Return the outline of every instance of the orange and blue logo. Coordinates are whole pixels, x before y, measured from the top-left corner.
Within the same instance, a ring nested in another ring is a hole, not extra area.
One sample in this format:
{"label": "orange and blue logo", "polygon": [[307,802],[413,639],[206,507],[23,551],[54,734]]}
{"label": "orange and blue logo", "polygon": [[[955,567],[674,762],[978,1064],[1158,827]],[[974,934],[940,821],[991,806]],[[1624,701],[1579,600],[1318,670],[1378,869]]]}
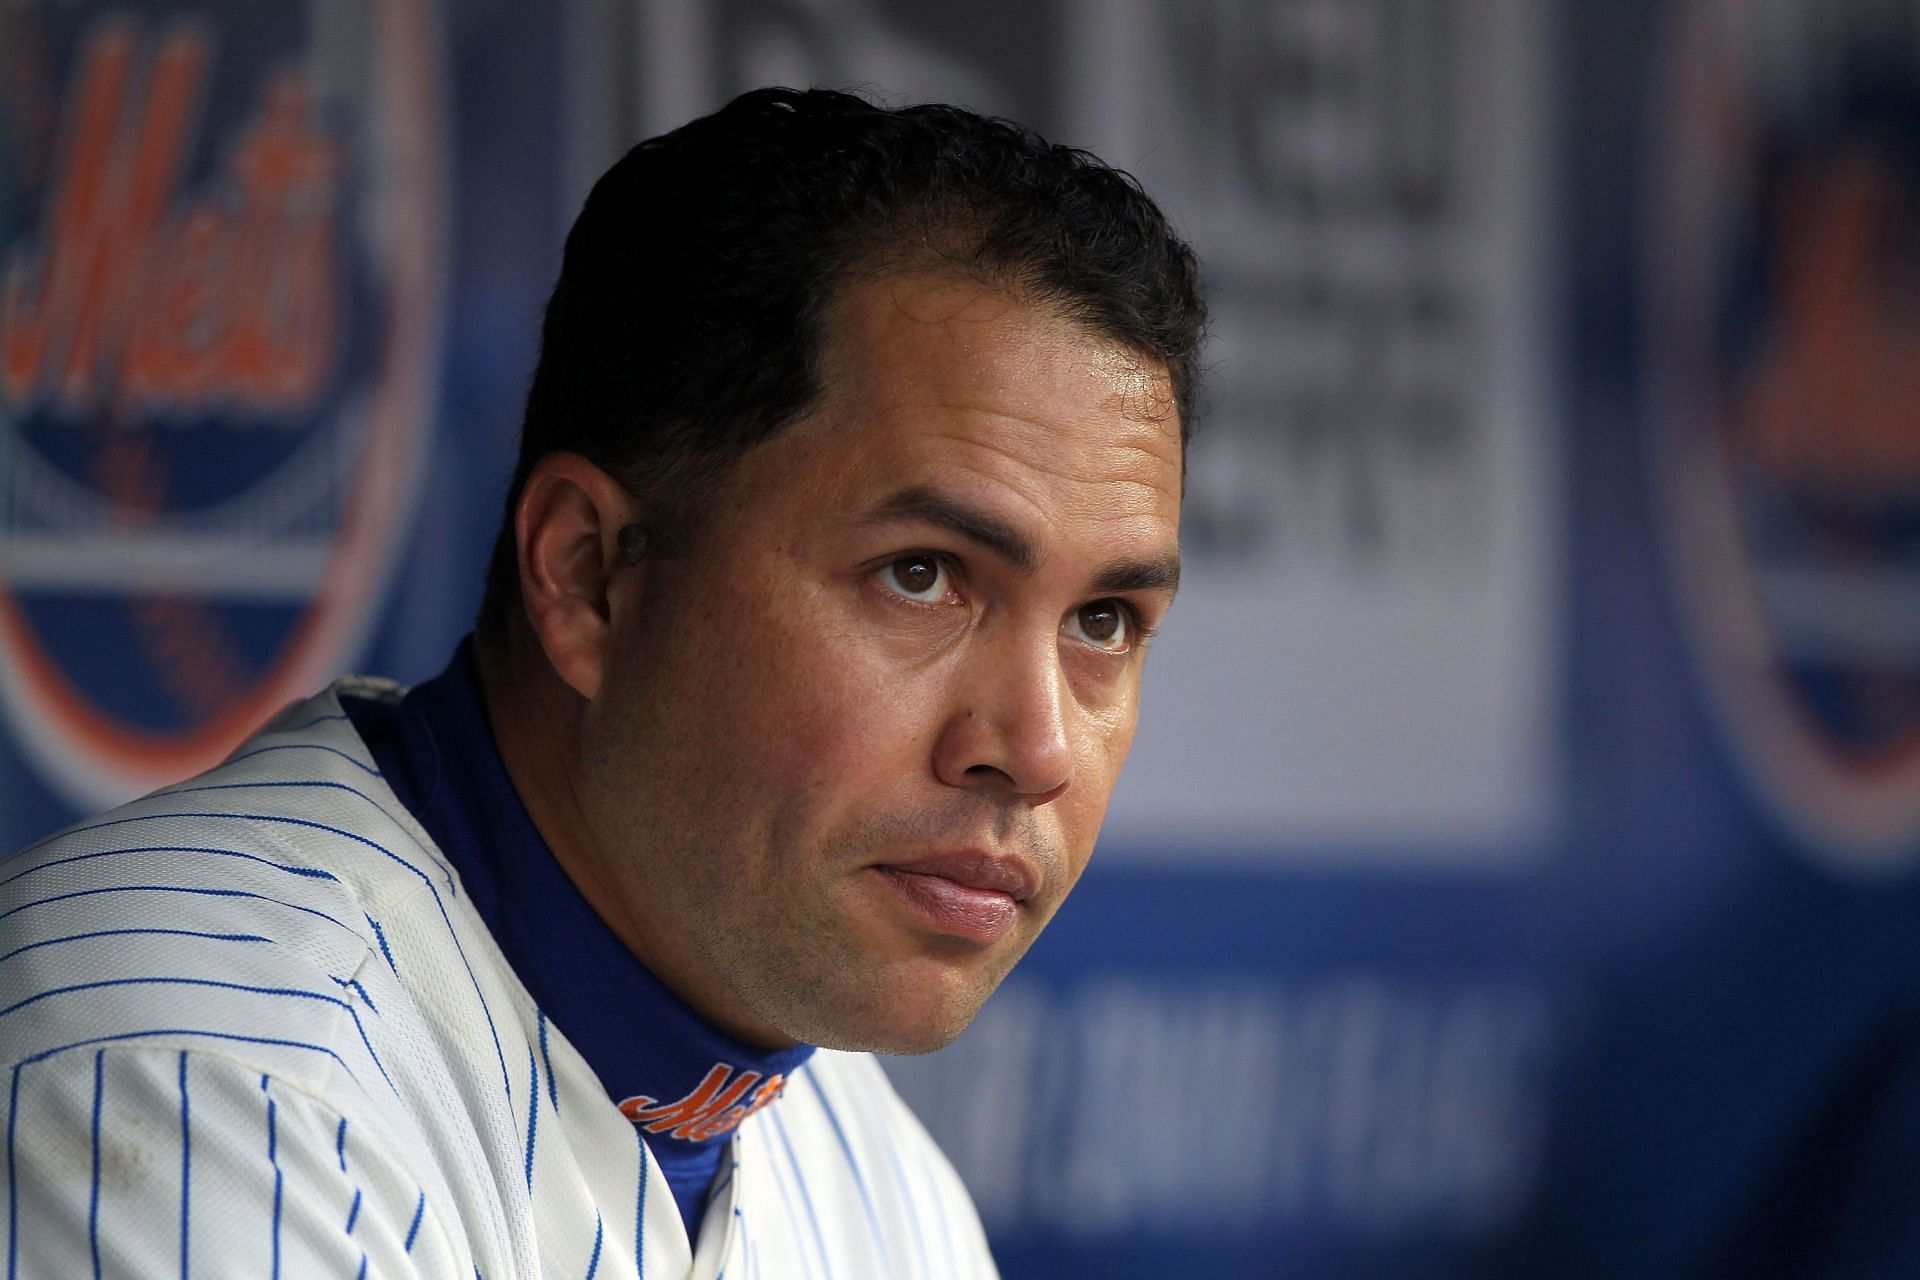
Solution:
{"label": "orange and blue logo", "polygon": [[438,31],[429,5],[388,0],[359,6],[203,5],[194,19],[158,22],[81,5],[12,6],[0,26],[0,340],[0,708],[43,775],[75,805],[95,808],[208,767],[287,701],[314,690],[352,660],[381,605],[414,495],[438,381],[445,227]]}
{"label": "orange and blue logo", "polygon": [[784,1089],[786,1077],[777,1073],[764,1077],[752,1070],[738,1071],[726,1063],[715,1063],[697,1086],[679,1100],[664,1103],[644,1094],[626,1098],[617,1105],[623,1114],[645,1132],[699,1143],[733,1132],[747,1118],[775,1101]]}
{"label": "orange and blue logo", "polygon": [[1659,103],[1647,280],[1659,468],[1679,611],[1689,626],[1702,686],[1755,792],[1806,847],[1858,871],[1884,872],[1920,861],[1920,309],[1920,130],[1920,35],[1910,7],[1855,0],[1780,5],[1704,0],[1679,8]]}

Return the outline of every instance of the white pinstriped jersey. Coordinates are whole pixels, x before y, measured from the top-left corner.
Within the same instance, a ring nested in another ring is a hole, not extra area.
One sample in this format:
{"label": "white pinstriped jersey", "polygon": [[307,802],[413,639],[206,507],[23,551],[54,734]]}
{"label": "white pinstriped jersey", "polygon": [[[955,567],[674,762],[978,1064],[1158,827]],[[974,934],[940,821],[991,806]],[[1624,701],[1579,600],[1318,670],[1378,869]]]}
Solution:
{"label": "white pinstriped jersey", "polygon": [[218,769],[73,828],[0,864],[0,1067],[6,1092],[6,1277],[185,1277],[714,1278],[984,1277],[995,1273],[975,1212],[957,1177],[868,1055],[819,1051],[793,1076],[783,1097],[739,1127],[695,1243],[646,1147],[575,1050],[534,1005],[465,899],[453,870],[384,783],[341,709],[337,691],[391,697],[384,682],[349,681],[289,710]]}

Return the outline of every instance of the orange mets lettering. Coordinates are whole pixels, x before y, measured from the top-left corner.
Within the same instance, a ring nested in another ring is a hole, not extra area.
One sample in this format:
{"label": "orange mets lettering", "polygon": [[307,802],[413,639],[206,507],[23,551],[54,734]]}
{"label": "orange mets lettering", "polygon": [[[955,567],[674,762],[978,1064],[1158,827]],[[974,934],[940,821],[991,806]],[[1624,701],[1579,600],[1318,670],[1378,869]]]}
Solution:
{"label": "orange mets lettering", "polygon": [[105,25],[90,41],[76,77],[38,240],[11,250],[0,289],[0,395],[22,410],[48,406],[77,416],[98,409],[203,412],[229,406],[282,417],[311,405],[325,387],[339,344],[335,212],[341,161],[338,146],[312,128],[311,93],[300,71],[284,71],[270,82],[227,154],[222,178],[199,200],[176,200],[181,170],[193,149],[210,49],[202,29],[182,26],[166,35],[143,78],[139,45],[127,23]]}
{"label": "orange mets lettering", "polygon": [[[758,1072],[743,1071],[736,1077],[731,1066],[717,1062],[694,1089],[677,1102],[662,1104],[645,1095],[631,1097],[618,1104],[623,1115],[646,1131],[692,1141],[703,1141],[733,1131],[744,1119],[773,1102],[784,1088],[784,1076],[775,1073],[762,1081]],[[741,1102],[751,1092],[751,1100]]]}

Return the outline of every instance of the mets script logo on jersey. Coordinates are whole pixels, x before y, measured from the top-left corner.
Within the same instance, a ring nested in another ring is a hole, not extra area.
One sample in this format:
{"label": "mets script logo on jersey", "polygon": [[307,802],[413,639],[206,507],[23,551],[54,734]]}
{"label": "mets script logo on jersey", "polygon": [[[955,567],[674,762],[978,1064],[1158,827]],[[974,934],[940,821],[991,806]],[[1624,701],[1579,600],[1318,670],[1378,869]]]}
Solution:
{"label": "mets script logo on jersey", "polygon": [[1679,601],[1694,637],[1704,686],[1757,792],[1810,847],[1863,870],[1909,866],[1920,851],[1920,311],[1914,304],[1920,261],[1920,6],[1859,0],[1703,2],[1681,9],[1662,91],[1648,283],[1662,468]]}
{"label": "mets script logo on jersey", "polygon": [[732,1132],[748,1117],[776,1100],[784,1088],[785,1076],[775,1073],[763,1079],[757,1071],[737,1071],[728,1064],[716,1063],[694,1089],[677,1101],[664,1104],[646,1095],[628,1097],[618,1107],[634,1124],[650,1132],[697,1143]]}
{"label": "mets script logo on jersey", "polygon": [[253,726],[348,662],[381,602],[431,422],[441,314],[443,191],[434,18],[426,4],[386,0],[346,6],[199,5],[193,21],[153,22],[88,6],[22,3],[0,25],[0,705],[44,774],[73,802],[91,808],[215,763]]}

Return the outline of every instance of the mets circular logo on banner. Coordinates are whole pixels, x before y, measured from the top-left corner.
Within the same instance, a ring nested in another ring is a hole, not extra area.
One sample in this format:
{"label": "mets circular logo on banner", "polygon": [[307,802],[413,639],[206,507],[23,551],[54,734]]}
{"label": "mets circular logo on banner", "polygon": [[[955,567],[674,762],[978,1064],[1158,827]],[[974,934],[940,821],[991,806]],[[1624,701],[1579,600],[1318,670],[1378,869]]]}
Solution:
{"label": "mets circular logo on banner", "polygon": [[1679,9],[1651,120],[1647,335],[1659,469],[1675,586],[1706,691],[1748,778],[1804,845],[1857,870],[1911,868],[1920,852],[1920,3],[1871,0],[1702,0]]}
{"label": "mets circular logo on banner", "polygon": [[0,7],[0,702],[15,737],[58,791],[85,808],[114,802],[210,766],[283,704],[322,685],[352,659],[382,604],[431,430],[439,360],[445,228],[438,27],[430,6],[408,0],[338,5],[102,5],[19,1]]}

